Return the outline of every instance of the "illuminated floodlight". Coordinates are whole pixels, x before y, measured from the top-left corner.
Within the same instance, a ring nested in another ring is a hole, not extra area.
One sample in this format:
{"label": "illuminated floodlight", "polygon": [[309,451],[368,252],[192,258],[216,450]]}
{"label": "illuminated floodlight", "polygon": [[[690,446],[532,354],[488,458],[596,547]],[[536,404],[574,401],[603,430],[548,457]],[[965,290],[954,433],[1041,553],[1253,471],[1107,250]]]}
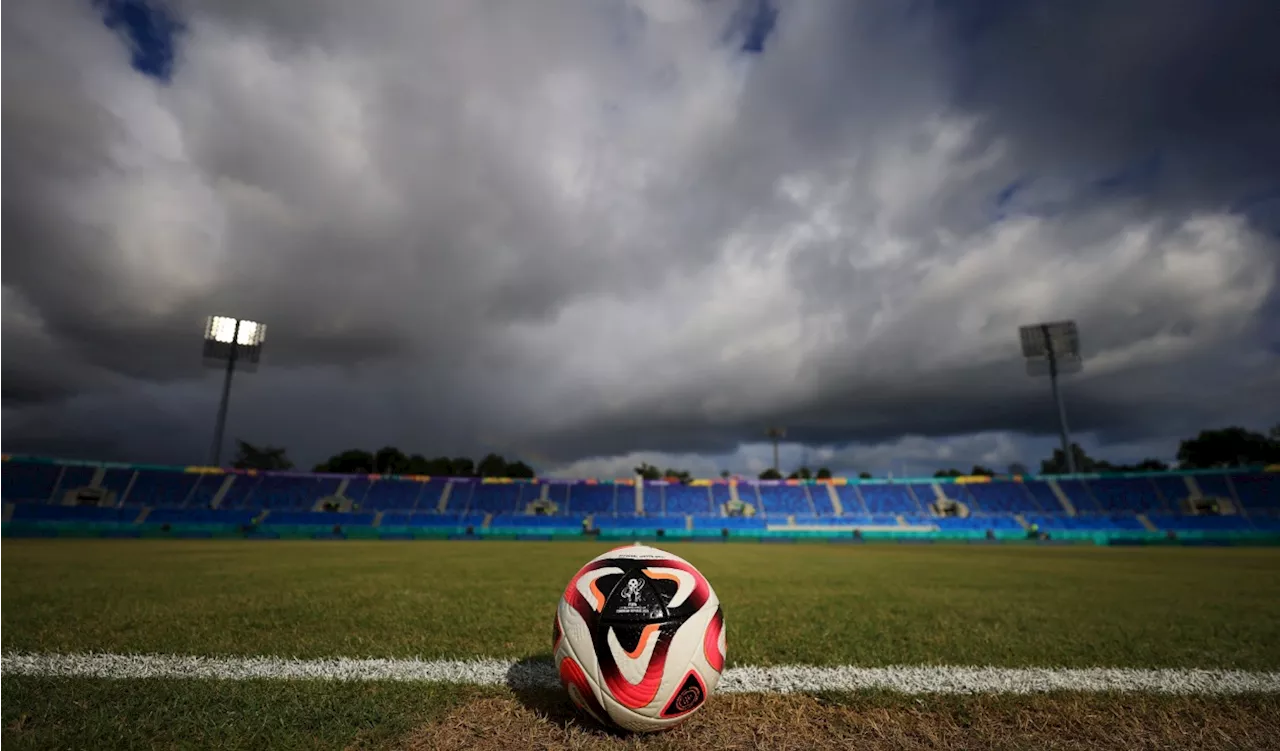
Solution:
{"label": "illuminated floodlight", "polygon": [[210,466],[219,466],[232,379],[237,366],[253,369],[258,364],[265,337],[266,326],[259,322],[225,316],[209,316],[206,321],[204,337],[204,356],[206,363],[224,368],[225,374],[212,448]]}
{"label": "illuminated floodlight", "polygon": [[1075,474],[1077,470],[1074,454],[1071,450],[1071,446],[1064,405],[1058,385],[1058,375],[1079,372],[1082,368],[1079,332],[1075,321],[1067,320],[1021,326],[1019,330],[1022,351],[1029,376],[1049,376],[1053,397],[1058,411],[1061,446],[1070,473]]}

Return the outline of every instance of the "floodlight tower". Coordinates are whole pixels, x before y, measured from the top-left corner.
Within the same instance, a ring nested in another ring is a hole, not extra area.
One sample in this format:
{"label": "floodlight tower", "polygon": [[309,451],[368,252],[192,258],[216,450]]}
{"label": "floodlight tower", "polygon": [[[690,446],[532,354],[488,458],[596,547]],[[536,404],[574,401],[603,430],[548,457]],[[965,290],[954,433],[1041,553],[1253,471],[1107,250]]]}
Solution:
{"label": "floodlight tower", "polygon": [[262,347],[265,341],[265,325],[257,322],[223,316],[211,316],[207,319],[204,338],[204,358],[206,364],[226,368],[211,451],[210,466],[220,466],[221,451],[233,375],[238,365],[252,370],[258,364]]}
{"label": "floodlight tower", "polygon": [[1023,356],[1025,355],[1028,375],[1035,376],[1048,375],[1054,400],[1058,411],[1061,445],[1069,473],[1075,474],[1077,470],[1075,458],[1071,446],[1065,410],[1058,385],[1058,375],[1079,372],[1082,367],[1078,330],[1075,321],[1059,321],[1048,323],[1026,325],[1019,328]]}
{"label": "floodlight tower", "polygon": [[786,429],[782,427],[769,427],[765,434],[772,440],[773,456],[773,470],[780,473],[779,464],[779,440],[786,437]]}

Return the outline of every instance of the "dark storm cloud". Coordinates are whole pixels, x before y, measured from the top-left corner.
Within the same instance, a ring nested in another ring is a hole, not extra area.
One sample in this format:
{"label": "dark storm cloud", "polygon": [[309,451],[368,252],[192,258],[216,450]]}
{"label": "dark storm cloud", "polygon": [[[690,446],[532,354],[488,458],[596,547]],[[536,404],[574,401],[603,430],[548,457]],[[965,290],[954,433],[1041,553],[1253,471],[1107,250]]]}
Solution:
{"label": "dark storm cloud", "polygon": [[545,465],[639,451],[725,455],[778,422],[812,445],[887,443],[914,455],[1005,460],[1018,454],[1007,438],[954,438],[933,452],[898,437],[1053,433],[1048,387],[1021,374],[1015,327],[1035,319],[1080,319],[1090,365],[1067,385],[1073,428],[1115,441],[1167,440],[1212,421],[1261,420],[1280,367],[1258,344],[1277,269],[1275,236],[1266,236],[1266,201],[1252,201],[1244,220],[1227,212],[1276,178],[1277,64],[1263,29],[1277,17],[1271,4],[966,3],[722,2],[556,0],[543,3],[396,2],[188,2],[168,5],[179,32],[164,82],[137,70],[139,21],[108,26],[94,7],[69,1],[10,8],[4,29],[5,449],[187,462],[202,460],[217,393],[216,375],[202,370],[196,339],[206,314],[234,314],[268,323],[265,367],[236,381],[230,434],[288,446],[305,463],[345,447],[397,444],[418,452],[519,452]]}
{"label": "dark storm cloud", "polygon": [[1280,145],[1274,135],[1280,122],[1280,55],[1273,42],[1280,25],[1280,5],[1269,2],[1214,2],[1210,0],[1088,0],[1066,4],[1035,1],[988,4],[940,2],[935,5],[944,24],[957,103],[987,117],[987,127],[1010,138],[1029,174],[1074,172],[1103,193],[1145,179],[1157,206],[1175,201],[1220,208],[1280,184]]}

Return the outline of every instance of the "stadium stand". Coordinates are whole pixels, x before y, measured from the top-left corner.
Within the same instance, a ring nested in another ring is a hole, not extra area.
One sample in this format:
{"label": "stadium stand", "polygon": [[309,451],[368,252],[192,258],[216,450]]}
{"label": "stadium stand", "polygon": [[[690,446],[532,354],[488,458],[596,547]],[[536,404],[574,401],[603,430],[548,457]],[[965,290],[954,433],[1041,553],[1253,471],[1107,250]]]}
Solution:
{"label": "stadium stand", "polygon": [[1168,510],[1155,485],[1149,478],[1129,478],[1121,477],[1109,479],[1105,482],[1094,482],[1090,484],[1091,494],[1100,509],[1105,512],[1126,511],[1137,513]]}
{"label": "stadium stand", "polygon": [[1040,513],[1045,511],[1023,482],[1010,482],[969,484],[965,485],[957,484],[953,486],[961,496],[958,500],[969,504],[972,511],[981,513],[1000,514]]}
{"label": "stadium stand", "polygon": [[1057,480],[1058,488],[1068,499],[1078,514],[1096,513],[1102,510],[1094,498],[1084,480],[1073,479]]}
{"label": "stadium stand", "polygon": [[702,486],[668,485],[665,489],[665,512],[672,514],[710,515],[712,511],[712,506],[710,490],[706,487]]}
{"label": "stadium stand", "polygon": [[666,483],[646,483],[643,487],[643,501],[645,514],[651,516],[660,516],[664,514],[665,505],[664,488]]}
{"label": "stadium stand", "polygon": [[909,491],[908,486],[891,484],[879,485],[866,484],[858,487],[867,511],[872,514],[885,513],[901,513],[918,514],[924,511]]}
{"label": "stadium stand", "polygon": [[622,490],[613,484],[585,484],[581,485],[566,485],[568,498],[565,508],[568,513],[595,514],[611,514],[615,513],[616,494],[620,494]]}
{"label": "stadium stand", "polygon": [[1035,503],[1041,511],[1048,513],[1063,513],[1065,510],[1053,488],[1047,481],[1037,480],[1028,480],[1023,483],[1024,489],[1028,491]]}
{"label": "stadium stand", "polygon": [[[758,486],[760,504],[757,508],[762,514],[780,514],[784,515],[799,514],[814,515],[814,509],[804,488],[798,485],[786,485],[762,484]],[[742,489],[740,485],[738,494],[742,496]]]}
{"label": "stadium stand", "polygon": [[824,516],[834,516],[836,512],[831,500],[830,490],[831,486],[827,483],[818,483],[807,487],[813,504],[814,510],[817,515]]}
{"label": "stadium stand", "polygon": [[[216,469],[102,465],[5,457],[2,486],[6,525],[88,525],[102,528],[260,530],[266,537],[296,528],[317,530],[316,537],[344,531],[428,530],[451,534],[487,532],[570,534],[591,530],[679,535],[780,534],[793,529],[808,534],[847,533],[851,530],[929,532],[1011,537],[1025,536],[1033,526],[1052,535],[1233,535],[1280,532],[1280,473],[1236,470],[1042,478],[976,478],[903,481],[835,480],[831,482],[759,481],[699,481],[693,484],[648,482],[642,485],[645,514],[636,515],[635,486],[629,482],[490,480],[451,478],[345,476],[302,473],[224,472]],[[968,515],[939,516],[932,506],[938,492],[967,506]],[[725,507],[735,496],[753,507],[754,514],[728,515]]]}
{"label": "stadium stand", "polygon": [[732,500],[730,487],[726,484],[718,483],[713,485],[711,489],[713,508],[713,513],[718,514],[722,513],[723,507]]}
{"label": "stadium stand", "polygon": [[1234,487],[1235,493],[1242,506],[1249,512],[1261,512],[1276,513],[1280,512],[1280,476],[1274,473],[1269,474],[1243,475],[1236,477],[1227,477],[1227,482]]}

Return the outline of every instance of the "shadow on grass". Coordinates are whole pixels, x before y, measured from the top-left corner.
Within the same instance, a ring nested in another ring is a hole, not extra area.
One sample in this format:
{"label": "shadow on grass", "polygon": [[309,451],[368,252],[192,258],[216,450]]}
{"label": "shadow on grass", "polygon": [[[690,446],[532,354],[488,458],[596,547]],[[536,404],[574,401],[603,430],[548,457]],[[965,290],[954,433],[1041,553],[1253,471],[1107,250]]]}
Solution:
{"label": "shadow on grass", "polygon": [[506,678],[507,685],[522,706],[562,728],[574,727],[604,736],[620,738],[629,737],[629,733],[600,725],[590,714],[577,709],[562,686],[550,654],[546,653],[519,660],[509,669]]}

